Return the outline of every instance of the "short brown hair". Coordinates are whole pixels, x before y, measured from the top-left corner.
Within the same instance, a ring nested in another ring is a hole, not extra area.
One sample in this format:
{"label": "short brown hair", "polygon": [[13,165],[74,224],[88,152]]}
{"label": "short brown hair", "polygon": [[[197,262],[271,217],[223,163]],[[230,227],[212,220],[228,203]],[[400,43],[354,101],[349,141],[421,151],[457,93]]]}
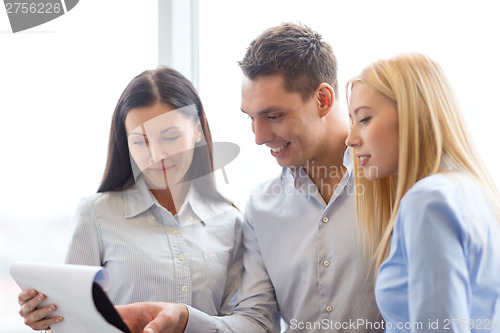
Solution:
{"label": "short brown hair", "polygon": [[337,97],[338,95],[337,70],[337,62],[330,45],[322,39],[321,35],[304,25],[285,23],[280,26],[269,28],[251,42],[243,59],[239,64],[245,76],[251,79],[262,76],[282,74],[286,90],[300,93],[305,101],[309,99],[319,84],[323,82],[331,84]]}

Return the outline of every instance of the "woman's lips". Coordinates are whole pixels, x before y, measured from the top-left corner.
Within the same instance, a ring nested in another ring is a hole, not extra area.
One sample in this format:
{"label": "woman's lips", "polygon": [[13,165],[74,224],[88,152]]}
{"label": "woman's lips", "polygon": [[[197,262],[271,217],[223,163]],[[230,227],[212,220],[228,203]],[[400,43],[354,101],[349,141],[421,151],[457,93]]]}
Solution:
{"label": "woman's lips", "polygon": [[371,157],[371,155],[357,155],[357,156],[359,159],[359,166],[363,167],[364,166],[366,165]]}
{"label": "woman's lips", "polygon": [[161,167],[149,167],[148,170],[154,174],[163,174],[167,172],[172,169],[175,165],[176,164],[171,164]]}

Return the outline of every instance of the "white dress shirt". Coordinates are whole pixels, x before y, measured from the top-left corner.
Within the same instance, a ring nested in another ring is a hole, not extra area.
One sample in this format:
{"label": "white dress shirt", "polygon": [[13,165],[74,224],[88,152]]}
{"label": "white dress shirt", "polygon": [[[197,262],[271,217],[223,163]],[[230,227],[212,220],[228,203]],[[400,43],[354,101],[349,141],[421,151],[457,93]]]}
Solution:
{"label": "white dress shirt", "polygon": [[324,202],[317,188],[302,168],[296,170],[284,169],[282,176],[263,184],[253,191],[245,212],[244,241],[245,248],[244,261],[245,270],[242,285],[238,292],[238,304],[232,315],[224,317],[211,317],[190,308],[187,332],[254,332],[279,331],[280,315],[288,326],[283,329],[289,332],[382,332],[381,318],[374,298],[373,277],[368,275],[368,262],[363,256],[357,227],[351,157],[348,149],[344,157],[344,165],[347,170],[328,203]]}
{"label": "white dress shirt", "polygon": [[242,269],[242,215],[229,203],[201,197],[192,185],[189,191],[187,197],[178,214],[174,216],[159,204],[141,177],[136,184],[126,190],[101,193],[96,194],[81,201],[74,218],[74,227],[67,254],[66,263],[75,264],[103,266],[110,272],[111,286],[107,293],[114,305],[148,301],[163,301],[183,303],[213,315],[230,313],[232,309],[231,299],[241,281]]}

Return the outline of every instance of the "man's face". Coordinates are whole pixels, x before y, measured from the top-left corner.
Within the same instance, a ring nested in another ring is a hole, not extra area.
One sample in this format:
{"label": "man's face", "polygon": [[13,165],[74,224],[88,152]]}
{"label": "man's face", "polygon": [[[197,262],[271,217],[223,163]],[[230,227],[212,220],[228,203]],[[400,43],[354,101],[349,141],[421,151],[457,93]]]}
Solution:
{"label": "man's face", "polygon": [[242,87],[241,110],[248,115],[251,119],[256,144],[269,146],[271,155],[275,157],[279,165],[285,167],[295,167],[303,165],[314,159],[322,153],[321,148],[322,119],[318,107],[317,99],[313,96],[307,101],[303,100],[300,93],[286,91],[282,77],[277,75],[261,76],[251,79],[244,77]]}

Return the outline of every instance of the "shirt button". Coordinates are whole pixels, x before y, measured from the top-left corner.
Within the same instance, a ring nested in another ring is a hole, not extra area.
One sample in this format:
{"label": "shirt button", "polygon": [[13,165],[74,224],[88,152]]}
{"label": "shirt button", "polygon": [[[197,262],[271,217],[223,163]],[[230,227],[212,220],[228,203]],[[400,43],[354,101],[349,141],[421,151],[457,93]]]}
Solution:
{"label": "shirt button", "polygon": [[325,224],[326,223],[329,221],[329,218],[325,216],[325,217],[322,218],[322,220]]}
{"label": "shirt button", "polygon": [[179,230],[173,230],[172,233],[173,236],[177,236],[179,232],[177,231]]}
{"label": "shirt button", "polygon": [[184,293],[185,292],[188,290],[188,287],[186,286],[182,286],[181,289]]}
{"label": "shirt button", "polygon": [[329,267],[330,266],[330,262],[328,260],[324,260],[323,263],[323,264],[325,267]]}
{"label": "shirt button", "polygon": [[154,222],[156,220],[155,216],[152,216],[151,218]]}
{"label": "shirt button", "polygon": [[332,306],[327,306],[326,309],[327,312],[332,312],[333,309]]}
{"label": "shirt button", "polygon": [[180,254],[178,257],[179,260],[182,261],[186,258],[185,257],[183,254]]}

